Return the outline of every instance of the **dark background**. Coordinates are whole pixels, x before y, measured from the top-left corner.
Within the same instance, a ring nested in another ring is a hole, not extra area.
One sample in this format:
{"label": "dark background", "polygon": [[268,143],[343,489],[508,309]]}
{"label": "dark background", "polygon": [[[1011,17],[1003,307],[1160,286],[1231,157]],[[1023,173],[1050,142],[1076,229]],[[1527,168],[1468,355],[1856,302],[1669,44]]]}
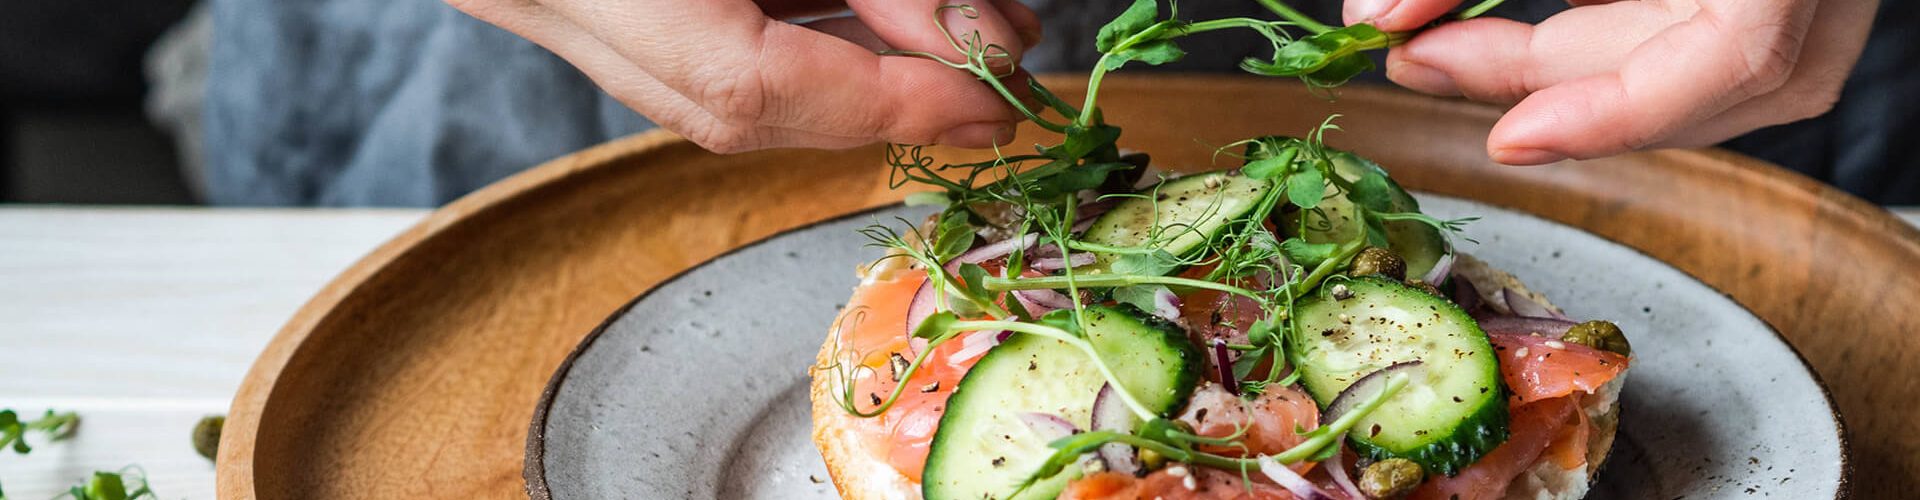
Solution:
{"label": "dark background", "polygon": [[195,0],[6,0],[0,18],[0,175],[0,202],[137,204],[179,204],[196,202],[183,177],[172,138],[149,121],[142,107],[147,88],[141,65],[149,47],[163,32],[185,17]]}
{"label": "dark background", "polygon": [[[192,175],[182,171],[183,163],[179,143],[198,150],[199,138],[174,137],[156,123],[150,93],[146,64],[155,42],[195,11],[197,0],[5,0],[0,15],[0,203],[189,204],[200,202]],[[1758,131],[1723,145],[1780,164],[1880,203],[1920,204],[1920,175],[1905,160],[1920,152],[1920,96],[1920,42],[1920,32],[1913,23],[1920,15],[1909,1],[1883,0],[1874,38],[1834,112],[1812,120]],[[1510,2],[1496,11],[1503,17],[1534,21],[1566,7],[1562,1]],[[198,99],[172,103],[172,119],[198,118]],[[1066,39],[1047,44],[1060,51],[1073,49]],[[1058,22],[1106,17],[1061,15]],[[1548,4],[1552,8],[1535,12],[1526,9]],[[195,82],[174,87],[199,89]],[[1319,17],[1338,18],[1329,11]]]}

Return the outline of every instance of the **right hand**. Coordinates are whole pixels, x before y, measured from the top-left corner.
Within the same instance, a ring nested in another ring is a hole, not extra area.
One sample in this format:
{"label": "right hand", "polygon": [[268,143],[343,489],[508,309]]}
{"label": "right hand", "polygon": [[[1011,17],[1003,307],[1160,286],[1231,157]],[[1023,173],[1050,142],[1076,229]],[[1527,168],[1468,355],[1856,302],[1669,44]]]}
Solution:
{"label": "right hand", "polygon": [[[879,49],[927,51],[955,61],[963,58],[933,24],[936,7],[947,0],[748,0],[447,0],[453,7],[526,38],[564,57],[617,99],[659,124],[710,150],[725,153],[780,147],[847,148],[883,141],[912,144],[941,144],[976,148],[1008,143],[1021,116],[997,94],[968,74],[921,58],[877,55]],[[1006,48],[1016,66],[1020,52],[1041,37],[1037,15],[1016,0],[976,0],[979,16],[971,20],[952,10],[941,11],[947,27],[957,35],[979,32],[985,41]],[[857,17],[824,19],[799,26],[779,19],[831,11],[850,6]]]}
{"label": "right hand", "polygon": [[[1599,157],[1652,147],[1694,147],[1710,145],[1759,128],[1817,116],[1832,108],[1866,41],[1878,0],[1569,0],[1575,6],[1534,25],[1487,17],[1435,26],[1392,50],[1387,61],[1387,77],[1420,92],[1514,105],[1491,131],[1487,145],[1490,158],[1505,164],[1527,165]],[[1463,0],[1347,0],[1347,22],[1371,22],[1386,31],[1413,31],[1448,12]]]}

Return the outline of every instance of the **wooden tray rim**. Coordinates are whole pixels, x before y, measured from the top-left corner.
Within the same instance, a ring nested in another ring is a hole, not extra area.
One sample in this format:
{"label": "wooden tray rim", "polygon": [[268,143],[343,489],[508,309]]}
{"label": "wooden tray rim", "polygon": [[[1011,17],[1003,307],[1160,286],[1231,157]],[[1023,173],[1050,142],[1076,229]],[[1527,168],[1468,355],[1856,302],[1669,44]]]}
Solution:
{"label": "wooden tray rim", "polygon": [[[261,415],[271,398],[278,377],[314,330],[345,299],[419,245],[459,225],[490,214],[505,203],[556,186],[573,177],[619,167],[619,160],[686,143],[678,134],[656,129],[618,139],[563,156],[506,178],[448,204],[361,258],[322,288],[294,314],[265,347],[244,378],[230,409],[230,426],[222,442],[216,467],[218,492],[222,498],[250,498],[254,496],[254,456]],[[1752,184],[1768,192],[1796,198],[1817,198],[1819,204],[1835,208],[1833,220],[1866,232],[1880,232],[1898,248],[1920,255],[1920,229],[1905,223],[1885,209],[1804,176],[1756,159],[1714,148],[1694,150],[1661,150],[1633,153],[1685,164],[1722,164],[1734,171],[1765,178]],[[1842,431],[1842,494],[1850,493],[1855,465],[1851,460],[1852,447],[1845,419],[1835,412]],[[1356,87],[1345,92],[1374,94],[1368,97],[1390,102],[1425,98],[1391,91]],[[1233,77],[1202,75],[1135,75],[1127,79],[1161,79],[1203,82],[1229,80]],[[1822,375],[1794,348],[1795,354],[1815,377],[1831,407],[1835,403]],[[1456,112],[1498,115],[1496,108],[1458,101]],[[1784,337],[1766,316],[1759,316],[1777,336]],[[757,240],[738,247],[749,247],[765,240]],[[1680,271],[1698,280],[1689,270]],[[1488,204],[1513,209],[1497,202]]]}

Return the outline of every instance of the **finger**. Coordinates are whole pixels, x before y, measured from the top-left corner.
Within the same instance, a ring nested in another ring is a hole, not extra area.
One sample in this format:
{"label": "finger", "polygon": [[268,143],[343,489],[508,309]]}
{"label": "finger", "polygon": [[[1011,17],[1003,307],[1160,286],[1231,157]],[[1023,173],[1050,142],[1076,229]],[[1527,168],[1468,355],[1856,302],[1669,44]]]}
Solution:
{"label": "finger", "polygon": [[[966,54],[954,47],[957,40],[963,50],[976,32],[982,49],[989,45],[1000,47],[1008,57],[997,61],[1004,70],[1017,65],[1025,48],[1021,36],[993,2],[980,1],[948,3],[952,0],[849,0],[848,4],[860,19],[891,46],[904,50],[929,52],[953,60],[962,60]],[[963,6],[967,8],[940,8],[944,5]],[[935,23],[936,14],[941,23],[938,27]]]}
{"label": "finger", "polygon": [[1343,21],[1349,25],[1367,23],[1388,32],[1413,31],[1439,18],[1461,4],[1463,0],[1347,0],[1343,5]]}
{"label": "finger", "polygon": [[1697,147],[1715,144],[1759,128],[1811,118],[1825,113],[1834,106],[1866,43],[1870,31],[1860,27],[1872,25],[1878,2],[1859,2],[1823,2],[1817,7],[1802,52],[1809,55],[1796,64],[1786,84],[1772,92],[1741,103],[1698,126],[1689,128],[1658,144],[1662,147]]}
{"label": "finger", "polygon": [[797,17],[818,16],[827,15],[846,10],[847,6],[844,0],[754,0],[760,7],[766,17],[777,19],[789,19]]}
{"label": "finger", "polygon": [[849,148],[874,142],[872,137],[846,137],[778,127],[731,127],[721,122],[699,106],[645,73],[622,56],[563,17],[550,10],[530,2],[513,0],[463,2],[475,16],[529,39],[566,59],[614,97],[664,128],[678,132],[700,145],[723,152],[733,152],[774,147]]}
{"label": "finger", "polygon": [[857,18],[850,16],[842,16],[814,20],[801,25],[807,28],[834,36],[853,43],[869,51],[877,53],[891,49],[878,35],[874,33]]}
{"label": "finger", "polygon": [[[1490,132],[1488,147],[1491,158],[1509,164],[1540,164],[1563,158],[1593,158],[1639,149],[1662,141],[1689,125],[1700,123],[1742,101],[1778,89],[1791,73],[1812,11],[1811,6],[1742,5],[1708,5],[1685,22],[1674,25],[1635,49],[1616,72],[1577,79],[1538,91],[1510,110]],[[1768,7],[1784,8],[1770,13]]]}
{"label": "finger", "polygon": [[1515,103],[1534,91],[1566,81],[1602,73],[1619,67],[1634,47],[1684,18],[1647,2],[1626,2],[1567,10],[1535,26],[1504,19],[1486,18],[1447,24],[1429,30],[1390,52],[1386,67],[1389,78],[1409,88],[1423,92],[1442,95],[1463,95],[1480,101]]}
{"label": "finger", "polygon": [[845,40],[761,16],[752,3],[715,1],[688,8],[680,2],[662,2],[657,9],[612,8],[604,2],[555,2],[548,5],[660,81],[732,127],[772,127],[802,130],[839,137],[868,137],[877,140],[923,144],[939,141],[949,129],[990,123],[1003,125],[1017,118],[1013,111],[975,79],[934,62],[904,57],[882,57]]}
{"label": "finger", "polygon": [[1041,42],[1044,37],[1043,24],[1036,11],[1018,0],[993,0],[993,4],[1016,32],[1025,47],[1031,47]]}

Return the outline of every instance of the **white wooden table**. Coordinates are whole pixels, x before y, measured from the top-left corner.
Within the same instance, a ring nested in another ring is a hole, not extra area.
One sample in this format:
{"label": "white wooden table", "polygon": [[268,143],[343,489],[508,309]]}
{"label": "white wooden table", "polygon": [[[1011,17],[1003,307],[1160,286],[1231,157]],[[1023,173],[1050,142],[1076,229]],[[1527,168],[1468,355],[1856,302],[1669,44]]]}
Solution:
{"label": "white wooden table", "polygon": [[191,427],[204,415],[225,414],[241,380],[269,339],[314,292],[361,256],[427,214],[420,210],[310,210],[37,208],[0,206],[0,405],[33,417],[48,408],[79,411],[83,422],[74,440],[37,446],[29,457],[0,452],[0,483],[12,500],[48,499],[96,470],[115,470],[136,463],[144,469],[154,490],[167,499],[214,499],[214,473],[211,462],[195,454],[190,442]]}
{"label": "white wooden table", "polygon": [[[288,317],[337,272],[427,214],[420,210],[16,208],[0,206],[0,406],[35,415],[48,408],[79,411],[84,419],[79,434],[68,442],[38,446],[30,457],[0,453],[0,483],[12,499],[48,499],[96,470],[112,470],[138,463],[163,498],[214,498],[213,465],[192,451],[190,429],[201,416],[225,413],[235,390],[257,354]],[[1901,215],[1920,224],[1920,209],[1906,209]]]}

